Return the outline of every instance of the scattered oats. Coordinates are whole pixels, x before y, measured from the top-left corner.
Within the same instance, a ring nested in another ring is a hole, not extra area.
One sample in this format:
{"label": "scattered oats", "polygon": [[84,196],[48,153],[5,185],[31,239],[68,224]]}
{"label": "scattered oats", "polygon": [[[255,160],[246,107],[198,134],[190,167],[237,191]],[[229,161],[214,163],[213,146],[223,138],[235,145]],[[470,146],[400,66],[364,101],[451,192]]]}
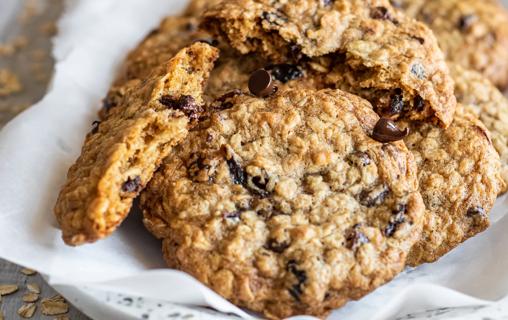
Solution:
{"label": "scattered oats", "polygon": [[62,296],[58,295],[55,296],[50,298],[43,299],[41,303],[42,311],[43,315],[58,315],[67,313],[69,308],[68,304],[66,302]]}
{"label": "scattered oats", "polygon": [[23,301],[26,302],[35,302],[39,299],[39,295],[36,293],[28,292],[30,293],[25,293],[22,298]]}
{"label": "scattered oats", "polygon": [[11,294],[17,291],[18,290],[18,286],[16,285],[0,285],[0,295],[4,296],[7,295]]}
{"label": "scattered oats", "polygon": [[34,283],[28,283],[27,286],[28,291],[30,291],[32,293],[40,294],[40,288],[38,284]]}
{"label": "scattered oats", "polygon": [[55,320],[70,320],[70,318],[68,316],[64,315],[60,316],[57,317],[53,319]]}
{"label": "scattered oats", "polygon": [[15,93],[20,92],[22,88],[21,84],[17,76],[9,70],[7,69],[0,69],[0,97],[6,96]]}
{"label": "scattered oats", "polygon": [[54,22],[50,21],[52,22],[48,22],[40,26],[39,31],[41,33],[44,35],[48,36],[48,37],[56,35],[58,31],[57,25]]}
{"label": "scattered oats", "polygon": [[20,270],[21,273],[25,275],[30,276],[35,275],[37,272],[35,270],[27,268],[24,268]]}
{"label": "scattered oats", "polygon": [[37,307],[35,303],[29,303],[21,306],[17,311],[18,315],[24,318],[31,318],[34,314],[36,310],[36,306]]}

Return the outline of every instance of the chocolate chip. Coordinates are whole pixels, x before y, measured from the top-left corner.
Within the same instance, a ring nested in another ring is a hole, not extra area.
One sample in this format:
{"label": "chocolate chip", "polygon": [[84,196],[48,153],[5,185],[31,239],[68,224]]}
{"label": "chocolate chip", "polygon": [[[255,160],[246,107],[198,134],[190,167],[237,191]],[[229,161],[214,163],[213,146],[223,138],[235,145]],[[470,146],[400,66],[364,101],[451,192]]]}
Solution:
{"label": "chocolate chip", "polygon": [[192,120],[199,118],[199,114],[203,111],[201,107],[197,104],[195,100],[192,96],[184,95],[177,99],[169,95],[165,95],[160,98],[160,103],[172,109],[181,111]]}
{"label": "chocolate chip", "polygon": [[404,107],[403,94],[402,90],[399,88],[397,88],[394,93],[391,97],[390,104],[390,114],[397,114],[401,113]]}
{"label": "chocolate chip", "polygon": [[386,197],[389,193],[388,187],[384,186],[379,186],[371,190],[365,190],[361,192],[359,196],[359,200],[360,204],[369,208],[383,203]]}
{"label": "chocolate chip", "polygon": [[419,79],[423,79],[427,76],[426,75],[425,69],[422,64],[418,63],[416,63],[412,65],[411,69],[411,73],[417,77]]}
{"label": "chocolate chip", "polygon": [[127,181],[123,183],[121,190],[126,193],[136,193],[140,191],[141,187],[141,177],[139,176],[135,176],[137,177],[131,178],[129,177]]}
{"label": "chocolate chip", "polygon": [[346,247],[351,250],[355,251],[362,245],[369,242],[369,239],[360,231],[361,225],[359,224],[355,224],[346,234]]}
{"label": "chocolate chip", "polygon": [[291,286],[288,290],[295,300],[300,301],[300,297],[303,292],[303,286],[307,280],[307,277],[306,272],[297,268],[297,262],[294,260],[289,260],[287,264],[287,270],[293,274],[297,280],[297,283]]}
{"label": "chocolate chip", "polygon": [[266,67],[266,69],[271,71],[272,76],[277,80],[283,83],[286,83],[292,80],[294,80],[302,77],[303,73],[301,69],[297,66],[292,64],[276,64],[278,65],[273,65]]}
{"label": "chocolate chip", "polygon": [[92,128],[91,133],[94,134],[98,133],[99,129],[99,128],[101,121],[93,121],[92,126]]}
{"label": "chocolate chip", "polygon": [[260,97],[266,97],[272,94],[276,89],[272,77],[269,72],[263,69],[259,69],[251,74],[248,84],[250,92],[254,95]]}
{"label": "chocolate chip", "polygon": [[385,235],[389,237],[393,236],[397,230],[398,226],[403,223],[405,222],[406,218],[405,214],[406,214],[407,209],[406,205],[399,205],[397,209],[393,212],[389,222],[384,231]]}
{"label": "chocolate chip", "polygon": [[417,111],[423,111],[423,110],[425,106],[425,102],[423,98],[420,96],[418,95],[414,97],[414,102],[413,100],[414,107],[415,107]]}
{"label": "chocolate chip", "polygon": [[215,39],[209,38],[205,39],[198,39],[193,42],[194,43],[205,43],[211,46],[217,47],[219,45],[219,41]]}
{"label": "chocolate chip", "polygon": [[375,19],[384,20],[388,20],[395,24],[398,24],[398,21],[395,19],[394,18],[386,7],[379,6],[374,8],[371,11],[371,18]]}
{"label": "chocolate chip", "polygon": [[458,22],[458,26],[461,31],[467,31],[477,19],[477,17],[473,14],[469,14],[461,16]]}
{"label": "chocolate chip", "polygon": [[467,210],[467,216],[470,217],[482,216],[486,217],[487,216],[486,212],[484,208],[480,206],[474,206],[476,207],[472,207]]}
{"label": "chocolate chip", "polygon": [[234,184],[239,184],[243,185],[245,184],[247,175],[246,174],[242,167],[236,162],[234,158],[232,158],[227,160],[227,164]]}
{"label": "chocolate chip", "polygon": [[397,127],[393,121],[387,118],[381,118],[375,126],[372,134],[372,138],[377,141],[384,143],[398,141],[403,139],[410,133],[408,128],[402,131]]}
{"label": "chocolate chip", "polygon": [[278,242],[278,241],[274,239],[270,239],[265,246],[265,248],[276,253],[281,253],[285,251],[289,246],[289,243],[285,242]]}
{"label": "chocolate chip", "polygon": [[293,43],[288,46],[288,50],[289,56],[292,60],[297,61],[298,61],[302,60],[304,56],[303,55],[301,46],[300,46],[297,44]]}

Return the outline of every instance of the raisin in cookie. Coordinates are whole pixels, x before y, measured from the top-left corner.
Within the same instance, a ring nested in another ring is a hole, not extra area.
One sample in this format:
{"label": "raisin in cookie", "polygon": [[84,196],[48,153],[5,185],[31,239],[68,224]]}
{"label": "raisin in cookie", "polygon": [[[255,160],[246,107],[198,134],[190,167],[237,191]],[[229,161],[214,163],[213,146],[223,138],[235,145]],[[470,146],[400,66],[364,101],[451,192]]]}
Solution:
{"label": "raisin in cookie", "polygon": [[143,188],[150,179],[162,160],[174,146],[186,137],[191,119],[197,118],[202,102],[201,91],[218,55],[218,50],[206,44],[198,43],[182,50],[167,63],[162,65],[155,73],[126,95],[120,106],[102,123],[96,123],[92,131],[87,135],[81,155],[69,171],[66,184],[61,191],[55,207],[55,214],[63,232],[63,239],[67,244],[77,245],[98,240],[112,233],[126,216],[132,204],[133,199]]}
{"label": "raisin in cookie", "polygon": [[456,64],[450,64],[451,73],[455,81],[455,93],[458,101],[462,103],[467,111],[471,112],[477,116],[485,125],[491,134],[493,144],[500,156],[502,165],[502,177],[508,187],[508,100],[490,81],[480,74],[474,71],[468,70]]}
{"label": "raisin in cookie", "polygon": [[403,269],[409,249],[419,239],[424,208],[421,197],[417,190],[416,169],[413,157],[402,142],[380,143],[370,137],[379,119],[368,102],[358,97],[336,90],[286,89],[263,99],[238,92],[214,104],[216,111],[191,132],[186,140],[172,151],[140,197],[145,225],[154,235],[163,240],[164,256],[169,266],[189,273],[235,304],[260,312],[270,318],[283,318],[299,314],[325,315],[331,310],[361,297],[391,279]]}
{"label": "raisin in cookie", "polygon": [[414,266],[427,262],[435,261],[467,239],[486,229],[489,225],[488,215],[499,193],[505,186],[500,174],[501,166],[498,154],[492,144],[489,133],[483,124],[472,114],[459,108],[451,125],[446,129],[423,123],[410,125],[410,134],[404,140],[408,148],[413,152],[418,166],[419,186],[426,208],[422,238],[412,249],[408,259],[408,264]]}
{"label": "raisin in cookie", "polygon": [[[373,103],[380,113],[391,112],[394,117],[402,115],[413,120],[430,119],[446,127],[451,123],[456,105],[452,81],[442,53],[432,32],[423,24],[408,18],[393,8],[387,0],[338,0],[332,1],[310,0],[293,1],[281,0],[232,0],[223,2],[209,9],[204,16],[203,27],[224,39],[242,53],[258,52],[278,63],[305,62],[325,76],[332,72],[336,86],[364,97]],[[402,100],[397,106],[403,105],[405,109],[393,109],[389,102],[395,94]]]}
{"label": "raisin in cookie", "polygon": [[508,84],[508,12],[499,1],[493,0],[486,1],[472,0],[392,0],[393,5],[399,7],[409,15],[427,24],[434,32],[448,60],[459,64],[469,69],[476,70],[484,75],[500,88],[506,88]]}

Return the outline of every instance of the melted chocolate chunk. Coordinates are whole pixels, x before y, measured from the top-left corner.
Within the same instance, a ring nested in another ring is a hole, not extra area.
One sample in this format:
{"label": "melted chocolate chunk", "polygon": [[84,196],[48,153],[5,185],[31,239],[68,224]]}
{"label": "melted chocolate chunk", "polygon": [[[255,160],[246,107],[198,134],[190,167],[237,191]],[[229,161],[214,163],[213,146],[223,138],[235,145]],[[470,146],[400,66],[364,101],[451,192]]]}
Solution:
{"label": "melted chocolate chunk", "polygon": [[235,160],[235,159],[232,158],[227,160],[227,164],[234,184],[239,184],[244,185],[247,179],[247,175],[243,169]]}
{"label": "melted chocolate chunk", "polygon": [[235,90],[228,92],[216,99],[216,100],[213,104],[213,109],[218,111],[225,110],[232,108],[235,105],[227,100],[234,97],[238,95],[243,95],[243,92],[239,89],[235,89]]}
{"label": "melted chocolate chunk", "polygon": [[423,45],[425,43],[425,39],[421,37],[416,36],[412,36],[410,37],[416,40],[421,44]]}
{"label": "melted chocolate chunk", "polygon": [[286,83],[293,80],[303,77],[303,72],[298,66],[291,64],[279,64],[273,65],[267,67],[266,69],[271,71],[272,76],[277,80],[283,83]]}
{"label": "melted chocolate chunk", "polygon": [[141,180],[140,176],[135,176],[137,177],[131,178],[129,177],[127,181],[123,184],[121,190],[126,193],[136,193],[140,191],[141,187]]}
{"label": "melted chocolate chunk", "polygon": [[92,128],[91,133],[94,134],[98,133],[99,131],[99,127],[101,123],[101,121],[94,121],[92,124]]}
{"label": "melted chocolate chunk", "polygon": [[179,98],[180,99],[175,99],[171,96],[165,95],[160,98],[160,103],[174,110],[178,110],[183,112],[191,120],[198,119],[201,112],[203,112],[202,108],[197,104],[195,100],[192,96],[184,95]]}
{"label": "melted chocolate chunk", "polygon": [[267,197],[270,194],[267,190],[267,186],[269,179],[268,177],[262,176],[263,177],[257,176],[251,177],[247,175],[247,178],[245,186],[248,190],[258,195],[263,198]]}
{"label": "melted chocolate chunk", "polygon": [[403,111],[404,105],[402,90],[398,88],[391,97],[390,106],[390,114],[399,114]]}
{"label": "melted chocolate chunk", "polygon": [[405,215],[407,211],[407,209],[406,205],[399,205],[396,210],[395,209],[389,222],[384,231],[385,235],[389,237],[393,236],[397,230],[398,226],[406,221],[406,217]]}
{"label": "melted chocolate chunk", "polygon": [[477,19],[477,17],[473,14],[469,14],[461,16],[458,22],[458,28],[462,31],[467,31],[473,24]]}
{"label": "melted chocolate chunk", "polygon": [[360,193],[359,197],[359,201],[362,205],[367,207],[369,208],[382,204],[389,193],[389,189],[385,186],[381,186],[383,187],[378,187],[372,190],[365,190]]}
{"label": "melted chocolate chunk", "polygon": [[484,208],[480,206],[474,206],[476,207],[472,207],[467,210],[467,216],[470,217],[474,217],[481,216],[485,217],[487,216],[486,212]]}
{"label": "melted chocolate chunk", "polygon": [[401,140],[405,138],[409,133],[409,129],[407,128],[402,131],[397,127],[393,121],[387,118],[381,118],[377,123],[373,130],[372,137],[375,140],[384,143],[392,142]]}
{"label": "melted chocolate chunk", "polygon": [[281,253],[285,251],[289,246],[289,243],[285,242],[278,242],[274,239],[270,239],[265,246],[266,249],[272,251],[276,253]]}
{"label": "melted chocolate chunk", "polygon": [[388,20],[395,24],[398,24],[398,21],[393,17],[388,9],[388,8],[380,6],[376,7],[371,10],[371,18],[381,20]]}
{"label": "melted chocolate chunk", "polygon": [[425,106],[425,102],[423,98],[420,96],[418,95],[414,97],[414,102],[413,100],[414,107],[415,107],[417,111],[423,111],[423,110]]}
{"label": "melted chocolate chunk", "polygon": [[346,247],[351,250],[355,251],[362,245],[369,242],[369,240],[360,230],[361,224],[357,224],[354,226],[347,232],[346,237]]}
{"label": "melted chocolate chunk", "polygon": [[297,61],[298,61],[302,60],[304,56],[302,52],[302,47],[297,44],[293,43],[288,46],[288,50],[289,56],[292,60]]}
{"label": "melted chocolate chunk", "polygon": [[300,297],[303,292],[303,286],[306,282],[307,278],[306,272],[297,268],[297,262],[294,260],[289,260],[287,266],[287,270],[293,274],[297,280],[297,283],[291,286],[288,290],[295,300],[300,301]]}

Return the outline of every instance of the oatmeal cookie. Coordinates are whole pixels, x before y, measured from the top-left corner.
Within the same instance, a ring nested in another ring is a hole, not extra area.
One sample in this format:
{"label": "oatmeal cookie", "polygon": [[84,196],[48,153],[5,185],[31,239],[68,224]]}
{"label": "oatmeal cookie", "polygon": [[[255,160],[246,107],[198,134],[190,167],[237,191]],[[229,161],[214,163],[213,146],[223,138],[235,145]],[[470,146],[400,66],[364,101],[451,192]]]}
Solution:
{"label": "oatmeal cookie", "polygon": [[129,92],[122,101],[120,106],[101,123],[95,123],[93,128],[86,138],[81,155],[69,171],[66,183],[60,193],[54,211],[63,233],[63,240],[70,245],[77,245],[98,240],[105,237],[115,230],[127,215],[133,200],[149,181],[162,160],[176,144],[187,136],[190,121],[198,116],[203,101],[200,94],[219,51],[207,44],[197,43],[181,51],[167,63],[162,65],[156,72]]}
{"label": "oatmeal cookie", "polygon": [[475,0],[392,0],[393,5],[400,8],[407,14],[427,24],[434,32],[448,60],[459,64],[467,68],[480,72],[500,88],[507,88],[508,84],[508,12],[500,2],[496,0],[479,1]]}
{"label": "oatmeal cookie", "polygon": [[[455,93],[458,101],[463,104],[465,109],[474,114],[485,124],[486,128],[490,131],[493,144],[500,156],[502,167],[502,176],[506,186],[508,186],[508,99],[487,79],[482,75],[474,71],[468,70],[456,64],[450,64],[450,69],[455,82]],[[503,193],[507,190],[503,188]]]}
{"label": "oatmeal cookie", "polygon": [[504,187],[504,183],[500,174],[501,166],[498,154],[492,144],[490,134],[483,124],[472,114],[464,110],[460,106],[451,125],[446,129],[423,123],[409,125],[411,133],[404,141],[414,155],[417,162],[420,192],[423,198],[426,208],[422,238],[412,249],[408,259],[408,265],[415,266],[427,262],[433,262],[469,238],[486,229],[489,225],[488,215],[495,201],[497,196]]}
{"label": "oatmeal cookie", "polygon": [[[215,111],[189,134],[188,138],[170,153],[141,196],[145,226],[157,237],[163,240],[164,257],[169,266],[189,273],[233,303],[262,313],[269,318],[283,318],[299,314],[323,315],[353,299],[358,299],[391,279],[404,268],[406,256],[413,244],[419,239],[424,208],[417,186],[416,168],[413,157],[402,142],[382,143],[373,139],[378,133],[379,119],[368,102],[356,96],[336,90],[285,89],[271,95],[269,87],[250,82],[252,92],[269,97],[259,98],[239,91],[213,103]],[[249,79],[266,79],[264,72],[258,72]]]}
{"label": "oatmeal cookie", "polygon": [[415,120],[430,119],[446,127],[451,123],[456,105],[452,81],[442,53],[432,32],[423,24],[407,17],[393,8],[387,0],[339,0],[331,1],[309,0],[294,1],[280,0],[232,0],[223,2],[209,9],[204,16],[203,27],[226,40],[241,53],[259,52],[276,63],[286,63],[305,62],[325,76],[332,72],[336,86],[366,98],[383,114],[390,113],[394,117],[401,116]]}

